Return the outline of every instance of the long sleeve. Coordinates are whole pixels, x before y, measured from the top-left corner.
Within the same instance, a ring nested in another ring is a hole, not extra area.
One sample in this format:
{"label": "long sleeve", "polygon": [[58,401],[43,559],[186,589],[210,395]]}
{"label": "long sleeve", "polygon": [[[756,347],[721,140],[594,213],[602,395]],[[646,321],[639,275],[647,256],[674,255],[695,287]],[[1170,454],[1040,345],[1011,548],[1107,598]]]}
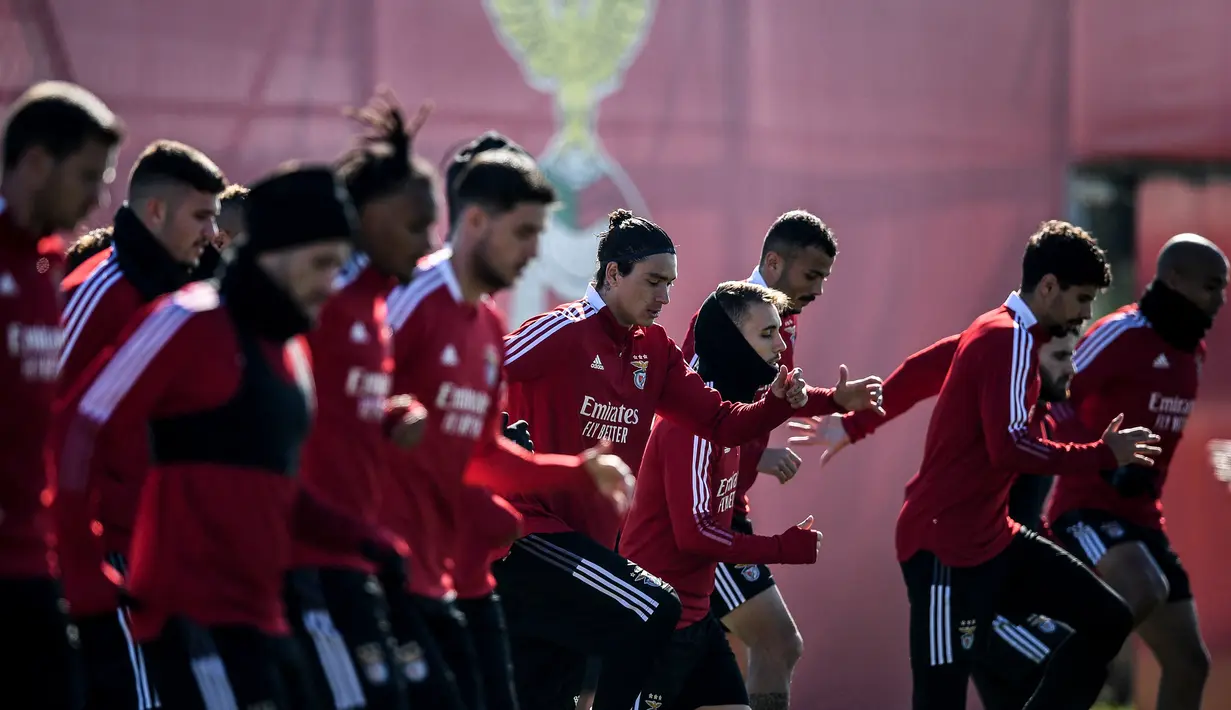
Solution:
{"label": "long sleeve", "polygon": [[1075,475],[1093,473],[1106,468],[1116,468],[1117,462],[1109,446],[1100,441],[1082,444],[1058,444],[1030,433],[1029,421],[1030,409],[1027,393],[1035,372],[1033,336],[1026,329],[1014,328],[995,331],[984,335],[978,352],[967,351],[971,356],[979,358],[973,365],[977,366],[979,404],[986,446],[992,464],[998,468],[1040,475]]}
{"label": "long sleeve", "polygon": [[716,452],[712,443],[700,437],[688,435],[680,428],[659,448],[664,452],[663,475],[673,536],[680,550],[719,562],[748,564],[803,563],[815,559],[815,541],[812,542],[812,555],[810,559],[800,544],[791,545],[780,536],[747,535],[735,532],[715,519],[714,502],[734,493],[736,479],[718,482],[719,490],[715,490],[714,465],[723,453]]}
{"label": "long sleeve", "polygon": [[806,390],[808,394],[808,401],[803,407],[793,412],[791,416],[812,417],[846,412],[834,400],[835,389],[808,386]]}
{"label": "long sleeve", "polygon": [[856,442],[874,433],[879,427],[905,413],[922,400],[937,396],[946,378],[961,337],[960,333],[945,338],[910,356],[889,375],[882,387],[884,416],[872,410],[850,413],[842,418],[842,424],[851,442]]}
{"label": "long sleeve", "polygon": [[500,407],[490,407],[487,415],[486,432],[479,442],[465,470],[464,481],[467,485],[487,488],[502,496],[593,485],[581,458],[575,455],[539,454],[528,452],[504,436],[500,421]]}
{"label": "long sleeve", "polygon": [[687,366],[678,347],[669,342],[666,381],[657,405],[657,413],[695,434],[721,446],[736,446],[765,435],[796,413],[784,399],[767,395],[755,404],[738,404],[725,401],[717,391],[706,386],[701,377]]}
{"label": "long sleeve", "polygon": [[165,302],[155,309],[139,313],[114,346],[103,350],[57,406],[57,423],[52,445],[58,492],[53,506],[65,585],[73,596],[95,598],[112,585],[104,578],[99,564],[105,556],[101,538],[93,529],[101,471],[108,469],[108,440],[122,440],[127,432],[143,429],[152,411],[175,378],[181,375],[192,340],[192,312]]}

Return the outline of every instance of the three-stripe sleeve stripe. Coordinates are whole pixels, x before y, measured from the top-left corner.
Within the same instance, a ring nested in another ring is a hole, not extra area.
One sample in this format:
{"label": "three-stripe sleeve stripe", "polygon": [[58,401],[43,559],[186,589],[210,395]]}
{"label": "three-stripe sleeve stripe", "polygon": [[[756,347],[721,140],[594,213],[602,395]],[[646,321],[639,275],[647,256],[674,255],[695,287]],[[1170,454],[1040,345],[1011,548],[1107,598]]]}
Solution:
{"label": "three-stripe sleeve stripe", "polygon": [[1072,360],[1075,372],[1080,373],[1090,365],[1099,354],[1115,340],[1118,336],[1131,329],[1147,326],[1149,322],[1139,312],[1127,312],[1118,317],[1110,319],[1104,322],[1095,330],[1089,333],[1075,350]]}
{"label": "three-stripe sleeve stripe", "polygon": [[113,258],[101,263],[74,291],[61,316],[61,323],[64,329],[64,339],[57,367],[62,370],[92,314],[100,301],[112,286],[124,276]]}
{"label": "three-stripe sleeve stripe", "polygon": [[732,545],[734,538],[732,533],[714,524],[711,508],[711,485],[710,474],[713,446],[711,442],[698,436],[693,436],[692,468],[693,516],[699,532],[707,538],[728,546]]}
{"label": "three-stripe sleeve stripe", "polygon": [[436,289],[446,285],[444,272],[436,270],[432,270],[419,276],[407,284],[398,286],[392,290],[386,300],[387,323],[392,331],[399,331],[421,302]]}
{"label": "three-stripe sleeve stripe", "polygon": [[953,663],[951,604],[951,569],[935,560],[932,583],[930,589],[929,616],[929,644],[930,666],[938,666]]}
{"label": "three-stripe sleeve stripe", "polygon": [[1028,429],[1030,410],[1027,406],[1027,391],[1033,378],[1032,360],[1033,354],[1033,337],[1019,315],[1014,317],[1013,344],[1010,380],[1008,431],[1016,446],[1023,451],[1039,458],[1046,459],[1050,457],[1051,451],[1028,435]]}
{"label": "three-stripe sleeve stripe", "polygon": [[192,316],[193,312],[174,304],[168,304],[149,315],[118,351],[83,397],[79,407],[80,411],[95,422],[106,422],[119,404],[152,361],[183,324]]}
{"label": "three-stripe sleeve stripe", "polygon": [[585,558],[534,535],[529,535],[517,541],[516,546],[555,566],[571,572],[572,576],[588,586],[607,596],[631,611],[644,622],[657,610],[658,602],[625,580]]}
{"label": "three-stripe sleeve stripe", "polygon": [[506,364],[511,364],[529,352],[539,344],[563,328],[573,323],[580,322],[598,312],[587,300],[577,304],[573,304],[566,308],[543,315],[539,320],[525,325],[516,333],[505,338]]}
{"label": "three-stripe sleeve stripe", "polygon": [[1042,663],[1050,651],[1047,645],[1035,636],[1026,628],[1013,623],[1003,616],[997,616],[993,622],[993,631],[1020,654],[1036,664]]}

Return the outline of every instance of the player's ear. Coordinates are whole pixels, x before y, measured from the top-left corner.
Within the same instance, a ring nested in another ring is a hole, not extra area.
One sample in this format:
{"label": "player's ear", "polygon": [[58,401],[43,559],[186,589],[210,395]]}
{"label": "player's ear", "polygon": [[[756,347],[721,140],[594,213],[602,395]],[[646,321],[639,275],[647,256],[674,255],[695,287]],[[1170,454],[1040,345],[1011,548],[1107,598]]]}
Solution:
{"label": "player's ear", "polygon": [[486,228],[489,217],[486,211],[478,205],[474,204],[470,204],[464,208],[461,220],[471,230],[475,232],[480,232]]}
{"label": "player's ear", "polygon": [[606,265],[604,274],[605,282],[608,286],[615,286],[620,276],[618,264],[613,261]]}

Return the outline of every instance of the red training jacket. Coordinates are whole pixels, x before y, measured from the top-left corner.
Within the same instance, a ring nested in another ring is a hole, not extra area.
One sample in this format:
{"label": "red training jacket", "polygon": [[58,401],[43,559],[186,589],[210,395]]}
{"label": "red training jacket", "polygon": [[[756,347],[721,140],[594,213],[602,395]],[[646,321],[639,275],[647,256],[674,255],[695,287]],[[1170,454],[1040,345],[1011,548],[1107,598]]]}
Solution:
{"label": "red training jacket", "polygon": [[[57,357],[63,336],[59,323],[60,301],[56,286],[55,256],[40,249],[40,236],[28,233],[13,222],[4,202],[0,200],[0,329],[5,339],[0,359],[0,514],[0,578],[45,578],[55,573],[50,520],[46,505],[50,498],[44,448],[51,425],[51,411],[56,388]],[[43,239],[43,248],[53,242]]]}
{"label": "red training jacket", "polygon": [[815,534],[792,527],[777,536],[747,535],[731,531],[741,473],[739,447],[719,447],[667,419],[657,418],[652,429],[641,466],[633,503],[620,538],[620,553],[674,587],[684,608],[676,628],[686,627],[703,619],[709,611],[717,564],[721,562],[745,564],[815,564],[817,554]]}
{"label": "red training jacket", "polygon": [[842,425],[851,443],[855,443],[875,432],[879,427],[905,413],[920,401],[935,396],[939,393],[948,373],[962,334],[956,334],[940,340],[928,347],[911,355],[885,379],[882,389],[884,416],[871,409],[845,414],[842,418]]}
{"label": "red training jacket", "polygon": [[[251,467],[190,462],[150,466],[142,491],[133,536],[128,587],[138,604],[133,611],[133,636],[144,642],[158,636],[166,619],[177,614],[202,625],[250,625],[272,635],[288,632],[282,601],[283,576],[292,564],[293,533],[339,549],[355,549],[377,533],[319,503],[291,476]],[[76,523],[60,528],[66,544],[85,547],[102,542],[91,534],[90,478],[110,469],[105,442],[145,427],[149,420],[213,411],[234,398],[246,368],[233,323],[212,286],[198,283],[160,299],[138,313],[114,346],[100,353],[65,400],[59,465],[60,501]],[[260,342],[270,369],[285,381],[311,388],[310,361],[300,339],[286,343]]]}
{"label": "red training jacket", "polygon": [[[391,393],[393,364],[390,333],[385,321],[386,297],[394,282],[370,265],[366,256],[358,255],[335,281],[337,289],[322,310],[316,328],[306,336],[313,363],[317,412],[303,449],[300,476],[305,486],[317,496],[352,516],[373,525],[377,525],[381,490],[388,474],[387,430],[406,413],[406,409],[388,410],[387,405]],[[300,540],[294,552],[295,566],[337,567],[373,573],[374,565],[355,550],[341,552]]]}
{"label": "red training jacket", "polygon": [[945,566],[970,567],[990,560],[1006,548],[1019,526],[1008,517],[1008,493],[1018,472],[1057,475],[1087,474],[1117,465],[1111,449],[1101,441],[1087,444],[1058,444],[1041,438],[1028,427],[1039,394],[1038,345],[1048,337],[1025,302],[1014,292],[1002,306],[979,317],[963,333],[931,417],[920,471],[907,483],[905,501],[897,519],[896,544],[899,561],[904,562],[921,550],[932,552]]}
{"label": "red training jacket", "polygon": [[[488,296],[473,304],[464,299],[451,263],[451,252],[443,250],[424,259],[411,283],[395,288],[388,298],[388,320],[393,332],[395,362],[393,391],[414,393],[428,410],[428,427],[420,444],[411,451],[391,450],[392,470],[382,500],[382,520],[407,541],[413,550],[410,591],[423,597],[444,598],[456,589],[455,576],[466,576],[466,589],[473,594],[477,575],[489,589],[494,588],[486,562],[492,549],[508,542],[506,533],[515,520],[492,521],[488,516],[510,514],[499,506],[483,508],[487,515],[474,519],[467,506],[476,500],[464,492],[466,485],[485,487],[500,495],[519,490],[566,487],[595,490],[578,456],[547,456],[528,453],[502,436],[501,414],[504,319]],[[477,523],[492,531],[493,539],[471,533],[464,538],[473,549],[458,550],[462,530]]]}
{"label": "red training jacket", "polygon": [[1130,304],[1098,320],[1080,341],[1072,357],[1076,372],[1071,385],[1071,402],[1077,417],[1068,425],[1061,427],[1058,435],[1064,438],[1102,432],[1116,414],[1125,414],[1122,428],[1146,426],[1159,436],[1162,453],[1155,457],[1155,468],[1160,474],[1159,496],[1146,495],[1129,498],[1120,495],[1097,472],[1058,479],[1046,513],[1047,520],[1054,520],[1067,511],[1078,509],[1099,509],[1144,527],[1162,530],[1165,524],[1160,491],[1168,476],[1170,464],[1183,436],[1183,429],[1197,397],[1201,365],[1207,353],[1203,342],[1195,353],[1184,352],[1163,341],[1134,303]]}
{"label": "red training jacket", "polygon": [[[509,418],[527,420],[537,450],[564,453],[579,453],[606,439],[632,470],[638,470],[656,413],[721,446],[734,446],[764,436],[793,415],[805,416],[835,411],[830,390],[810,388],[808,406],[794,411],[785,400],[770,395],[751,405],[727,402],[688,367],[681,352],[660,325],[626,327],[616,320],[593,286],[583,298],[532,318],[505,337],[506,370],[509,378]],[[527,533],[580,532],[611,548],[622,521],[610,503],[594,492],[515,497],[510,500],[525,517]]]}

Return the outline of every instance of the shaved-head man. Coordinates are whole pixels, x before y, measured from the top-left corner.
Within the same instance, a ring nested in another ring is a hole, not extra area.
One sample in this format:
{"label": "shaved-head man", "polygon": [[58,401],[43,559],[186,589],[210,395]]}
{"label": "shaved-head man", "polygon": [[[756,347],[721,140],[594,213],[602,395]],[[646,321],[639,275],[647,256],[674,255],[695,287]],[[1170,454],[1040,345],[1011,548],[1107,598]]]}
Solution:
{"label": "shaved-head man", "polygon": [[1209,669],[1209,655],[1201,636],[1188,576],[1170,545],[1165,528],[1161,497],[1171,461],[1196,398],[1202,364],[1206,357],[1205,336],[1226,299],[1229,261],[1221,249],[1209,240],[1187,232],[1169,239],[1158,256],[1155,277],[1137,303],[1125,307],[1098,321],[1078,345],[1072,362],[1076,371],[1071,387],[1071,401],[1078,420],[1088,428],[1123,412],[1123,427],[1146,426],[1160,436],[1162,452],[1151,466],[1127,466],[1088,477],[1058,477],[1047,517],[1060,543],[1096,570],[1131,605],[1137,624],[1136,631],[1156,656],[1162,671],[1157,702],[1158,710],[1198,710]]}

